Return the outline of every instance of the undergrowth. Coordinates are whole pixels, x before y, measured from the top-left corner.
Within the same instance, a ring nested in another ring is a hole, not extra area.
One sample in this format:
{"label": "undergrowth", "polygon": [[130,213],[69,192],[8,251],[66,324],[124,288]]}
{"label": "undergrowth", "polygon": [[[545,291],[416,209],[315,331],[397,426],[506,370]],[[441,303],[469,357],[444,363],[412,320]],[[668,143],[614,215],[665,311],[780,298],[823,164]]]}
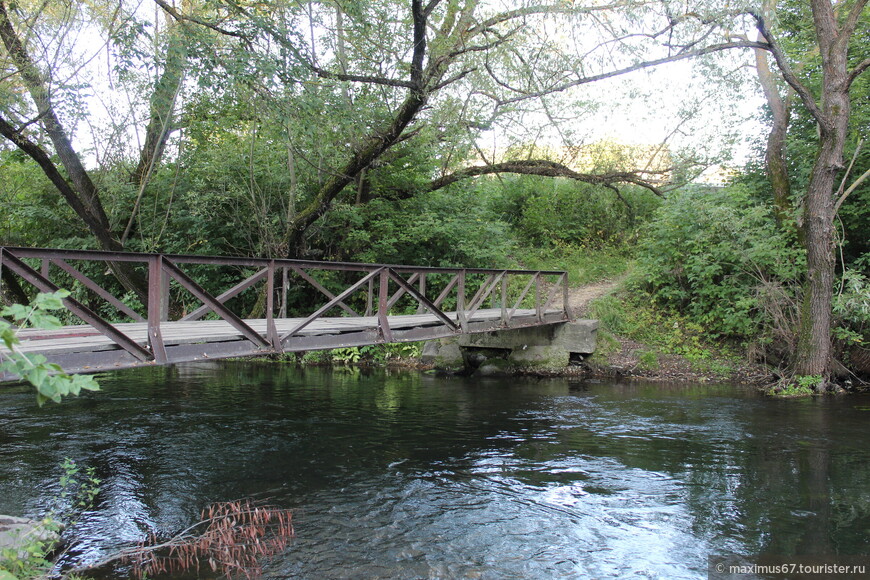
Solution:
{"label": "undergrowth", "polygon": [[655,307],[651,301],[638,291],[632,292],[626,288],[595,300],[589,305],[589,317],[599,319],[598,345],[594,356],[601,361],[621,349],[619,337],[644,344],[648,347],[639,352],[638,369],[653,371],[659,368],[661,355],[677,355],[682,357],[690,364],[693,371],[726,377],[732,370],[736,353],[727,345],[712,345],[706,341],[704,328],[678,313]]}

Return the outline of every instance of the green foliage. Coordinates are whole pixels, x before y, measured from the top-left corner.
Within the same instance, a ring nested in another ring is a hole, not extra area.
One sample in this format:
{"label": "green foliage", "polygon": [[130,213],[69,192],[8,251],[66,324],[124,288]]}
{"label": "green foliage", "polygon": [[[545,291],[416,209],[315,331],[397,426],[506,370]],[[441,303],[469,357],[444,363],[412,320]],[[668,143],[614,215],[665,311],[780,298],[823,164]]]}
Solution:
{"label": "green foliage", "polygon": [[852,269],[846,269],[842,275],[842,291],[835,295],[833,305],[833,311],[838,320],[838,325],[834,330],[834,336],[848,344],[862,346],[870,342],[870,278]]}
{"label": "green foliage", "polygon": [[563,270],[568,272],[570,285],[586,284],[607,279],[615,279],[627,273],[633,263],[627,252],[621,249],[607,248],[595,249],[557,242],[547,247],[522,247],[515,252],[519,268],[535,270]]}
{"label": "green foliage", "polygon": [[606,296],[593,301],[590,305],[589,315],[600,321],[604,335],[615,334],[647,345],[651,348],[642,354],[640,362],[648,368],[657,368],[659,354],[671,354],[683,356],[693,364],[707,367],[716,356],[711,346],[705,341],[708,336],[704,328],[687,317],[672,311],[660,309],[643,300],[643,294],[620,293]]}
{"label": "green foliage", "polygon": [[[71,376],[65,373],[59,365],[49,363],[43,355],[28,355],[18,350],[18,330],[7,322],[0,320],[0,339],[5,347],[0,365],[0,371],[11,373],[18,376],[32,384],[37,389],[37,401],[40,406],[49,400],[60,402],[63,396],[77,395],[83,390],[99,390],[99,386],[92,376],[78,375]],[[28,325],[39,328],[57,328],[61,326],[60,320],[49,312],[63,308],[62,299],[70,295],[67,290],[60,290],[54,293],[39,293],[30,306],[15,304],[0,310],[0,315],[12,318],[20,329]]]}
{"label": "green foliage", "polygon": [[786,235],[776,229],[770,208],[755,202],[744,187],[731,187],[720,190],[688,189],[671,195],[659,209],[646,231],[640,246],[638,265],[647,290],[656,302],[685,314],[692,322],[701,325],[711,336],[751,337],[757,334],[763,321],[756,288],[763,282],[796,280],[803,273],[805,261],[803,255]]}
{"label": "green foliage", "polygon": [[641,369],[648,370],[655,370],[659,368],[659,353],[654,349],[641,351],[639,354],[639,361],[638,365]]}
{"label": "green foliage", "polygon": [[331,357],[334,362],[345,364],[353,364],[358,363],[362,355],[359,347],[349,347],[347,348],[343,348],[333,349],[331,352]]}
{"label": "green foliage", "polygon": [[70,499],[73,511],[82,511],[91,509],[100,490],[100,484],[102,480],[96,477],[96,468],[87,466],[83,471],[74,460],[67,457],[61,464],[64,473],[60,478],[61,493],[60,499]]}
{"label": "green foliage", "polygon": [[824,378],[818,375],[796,375],[790,378],[784,378],[777,383],[768,388],[766,392],[772,396],[787,398],[796,397],[803,397],[811,395],[815,393],[817,388],[824,385]]}
{"label": "green foliage", "polygon": [[455,188],[448,192],[442,191],[397,202],[386,199],[375,199],[364,205],[342,205],[325,220],[323,238],[326,246],[334,249],[330,254],[360,262],[411,264],[426,266],[498,267],[507,265],[515,241],[504,222],[499,221],[471,191]]}
{"label": "green foliage", "polygon": [[384,364],[392,361],[409,360],[414,360],[419,358],[422,352],[422,343],[416,342],[391,343],[342,348],[328,350],[307,352],[302,359],[303,363],[316,364],[340,364],[344,365],[367,364]]}
{"label": "green foliage", "polygon": [[491,190],[493,211],[512,224],[521,240],[528,244],[540,247],[570,245],[583,249],[596,249],[620,247],[635,242],[639,226],[646,223],[661,200],[646,189],[635,187],[621,188],[621,199],[612,190],[570,180],[528,176],[514,177],[508,176],[479,186]]}
{"label": "green foliage", "polygon": [[0,580],[24,580],[45,578],[53,564],[47,557],[55,545],[57,536],[62,527],[61,523],[52,516],[47,516],[38,522],[38,527],[30,531],[26,538],[19,537],[14,548],[0,548]]}

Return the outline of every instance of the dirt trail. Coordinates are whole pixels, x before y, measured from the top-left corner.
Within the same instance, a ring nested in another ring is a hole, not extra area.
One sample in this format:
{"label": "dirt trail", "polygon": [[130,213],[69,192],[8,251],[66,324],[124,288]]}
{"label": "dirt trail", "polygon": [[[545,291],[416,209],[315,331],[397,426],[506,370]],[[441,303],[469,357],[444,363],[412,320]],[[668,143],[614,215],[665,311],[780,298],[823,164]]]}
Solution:
{"label": "dirt trail", "polygon": [[606,280],[578,287],[569,288],[569,307],[574,318],[582,318],[587,316],[588,308],[589,303],[594,300],[611,292],[622,282],[622,278],[614,280]]}

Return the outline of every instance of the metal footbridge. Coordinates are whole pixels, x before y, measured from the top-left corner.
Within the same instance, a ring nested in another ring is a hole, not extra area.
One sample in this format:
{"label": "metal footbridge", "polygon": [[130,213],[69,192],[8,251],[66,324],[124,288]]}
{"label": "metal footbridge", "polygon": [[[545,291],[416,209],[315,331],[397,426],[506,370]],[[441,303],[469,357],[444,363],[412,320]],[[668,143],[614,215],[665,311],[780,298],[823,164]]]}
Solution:
{"label": "metal footbridge", "polygon": [[[25,354],[40,354],[72,373],[194,361],[434,339],[457,335],[550,324],[569,320],[567,273],[552,271],[447,268],[277,259],[0,247],[0,299],[8,303],[19,297],[66,288],[74,293],[66,300],[65,327],[54,329],[20,328],[18,349]],[[125,261],[143,276],[148,289],[139,296],[122,290],[109,271]],[[7,373],[0,380],[16,380]]]}

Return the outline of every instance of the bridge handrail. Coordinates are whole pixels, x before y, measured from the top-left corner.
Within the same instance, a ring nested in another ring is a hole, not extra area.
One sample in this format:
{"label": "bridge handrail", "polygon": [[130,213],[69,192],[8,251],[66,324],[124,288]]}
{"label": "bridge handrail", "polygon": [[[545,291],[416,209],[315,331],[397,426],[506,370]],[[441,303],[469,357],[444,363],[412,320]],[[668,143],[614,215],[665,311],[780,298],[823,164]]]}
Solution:
{"label": "bridge handrail", "polygon": [[264,267],[272,263],[278,266],[293,266],[325,270],[370,272],[385,268],[390,268],[399,273],[413,273],[418,272],[451,274],[461,270],[471,274],[488,274],[504,272],[508,274],[523,274],[560,275],[566,272],[561,270],[540,270],[446,267],[329,261],[318,261],[283,258],[270,258],[219,256],[184,254],[117,252],[101,250],[82,250],[35,248],[8,246],[0,246],[0,250],[6,250],[20,257],[43,259],[55,258],[115,262],[137,262],[144,263],[158,256],[168,259],[175,263],[237,266]]}

